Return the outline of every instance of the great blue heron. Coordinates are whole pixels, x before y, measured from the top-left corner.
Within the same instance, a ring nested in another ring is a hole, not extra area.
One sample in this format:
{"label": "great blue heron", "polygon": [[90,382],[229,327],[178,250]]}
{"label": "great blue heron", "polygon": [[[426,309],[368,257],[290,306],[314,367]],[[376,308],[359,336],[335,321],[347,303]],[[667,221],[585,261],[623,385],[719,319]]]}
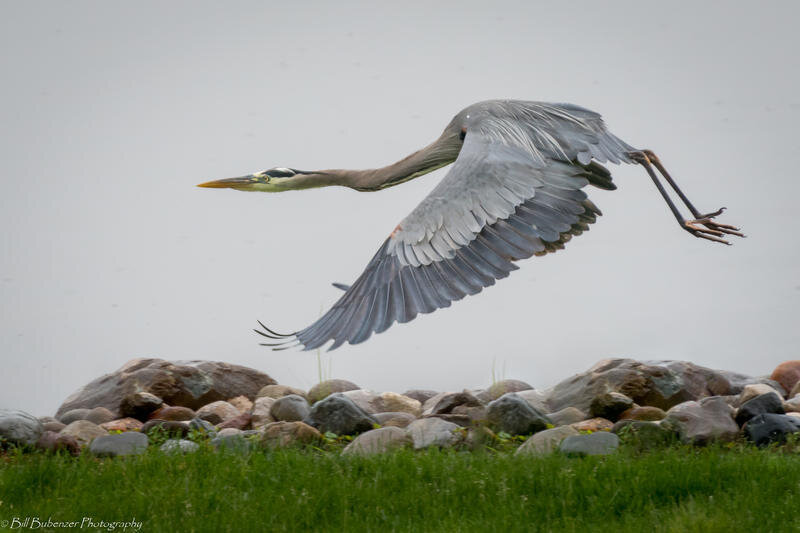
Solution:
{"label": "great blue heron", "polygon": [[[379,169],[303,171],[289,168],[274,168],[245,176],[208,182],[198,186],[253,191],[276,192],[336,185],[363,191],[377,191],[405,182],[454,162],[452,168],[424,200],[390,232],[383,244],[353,285],[341,286],[346,292],[316,323],[291,334],[278,334],[265,326],[256,332],[274,342],[262,343],[277,350],[300,345],[305,350],[315,349],[332,340],[331,350],[346,342],[357,344],[397,323],[403,323],[481,291],[518,268],[514,261],[559,250],[573,236],[585,232],[601,213],[581,189],[588,184],[607,190],[615,189],[610,173],[601,163],[638,163],[645,168],[681,227],[696,237],[726,244],[725,235],[743,236],[736,227],[713,221],[725,208],[703,215],[693,206],[652,151],[633,148],[609,132],[599,114],[575,105],[507,100],[493,100],[473,104],[457,114],[436,141],[395,163]],[[692,214],[689,220],[682,216],[653,169],[654,166]]]}

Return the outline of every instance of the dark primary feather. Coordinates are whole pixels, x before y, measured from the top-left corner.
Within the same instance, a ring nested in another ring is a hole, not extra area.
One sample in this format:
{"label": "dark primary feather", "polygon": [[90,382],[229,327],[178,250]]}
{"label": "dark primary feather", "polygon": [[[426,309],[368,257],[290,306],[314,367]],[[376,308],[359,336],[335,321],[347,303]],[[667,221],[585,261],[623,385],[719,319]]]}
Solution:
{"label": "dark primary feather", "polygon": [[333,284],[346,292],[319,320],[293,335],[279,336],[268,330],[268,337],[298,342],[307,351],[332,341],[331,350],[346,342],[357,344],[389,328],[394,322],[403,323],[481,291],[518,268],[515,262],[536,255],[543,255],[563,248],[566,242],[587,230],[601,213],[580,189],[588,184],[611,191],[615,188],[609,171],[596,161],[626,162],[632,148],[606,131],[599,115],[576,106],[503,101],[478,104],[463,111],[453,121],[463,118],[467,131],[460,154],[446,176],[385,241],[353,285]]}

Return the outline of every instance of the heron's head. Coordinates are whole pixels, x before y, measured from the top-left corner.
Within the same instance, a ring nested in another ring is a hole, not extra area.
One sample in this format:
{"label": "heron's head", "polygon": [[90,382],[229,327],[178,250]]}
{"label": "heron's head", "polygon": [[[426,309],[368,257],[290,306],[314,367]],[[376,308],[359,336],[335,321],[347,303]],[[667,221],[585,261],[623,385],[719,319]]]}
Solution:
{"label": "heron's head", "polygon": [[278,192],[295,188],[293,185],[297,175],[308,173],[288,168],[273,168],[267,170],[239,177],[223,179],[201,183],[197,187],[214,188],[229,188],[241,191],[247,191]]}

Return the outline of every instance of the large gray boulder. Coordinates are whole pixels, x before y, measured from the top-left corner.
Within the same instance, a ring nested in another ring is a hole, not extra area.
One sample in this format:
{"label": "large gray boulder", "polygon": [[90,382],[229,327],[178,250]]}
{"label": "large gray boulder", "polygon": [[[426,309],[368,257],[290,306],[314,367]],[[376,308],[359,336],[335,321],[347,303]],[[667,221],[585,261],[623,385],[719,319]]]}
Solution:
{"label": "large gray boulder", "polygon": [[331,432],[337,435],[351,435],[369,430],[379,423],[376,419],[362,410],[351,400],[341,393],[334,393],[313,405],[306,422],[317,429],[322,433]]}
{"label": "large gray boulder", "polygon": [[660,422],[661,426],[676,433],[682,442],[698,445],[704,445],[716,441],[733,441],[737,436],[739,428],[733,417],[733,408],[726,403],[722,397],[710,397],[697,401],[688,401],[675,406],[668,410],[665,418]]}
{"label": "large gray boulder", "polygon": [[521,435],[534,433],[546,429],[548,424],[553,425],[545,414],[536,410],[526,401],[513,392],[505,394],[488,404],[487,419],[490,427],[496,431],[502,431],[514,435]]}
{"label": "large gray boulder", "polygon": [[412,441],[406,430],[396,427],[385,427],[374,429],[361,434],[345,447],[342,453],[346,455],[352,454],[357,455],[372,455],[395,450],[403,447]]}
{"label": "large gray boulder", "polygon": [[619,437],[615,434],[601,431],[589,434],[581,434],[566,437],[561,443],[559,449],[561,453],[572,456],[599,455],[607,455],[615,452],[619,446]]}
{"label": "large gray boulder", "polygon": [[736,394],[742,389],[736,390],[722,372],[702,367],[685,361],[654,361],[642,362],[630,359],[603,359],[587,371],[564,380],[547,391],[547,404],[552,412],[571,406],[590,413],[593,400],[609,392],[617,392],[625,395],[639,405],[655,406],[665,410],[684,401],[693,401],[710,396]]}
{"label": "large gray boulder", "polygon": [[149,443],[147,435],[137,432],[125,432],[123,433],[100,436],[94,439],[89,446],[89,449],[92,454],[100,456],[113,456],[136,455],[144,453]]}
{"label": "large gray boulder", "polygon": [[0,409],[0,438],[18,445],[35,445],[44,431],[43,424],[35,417],[23,411],[18,410]]}
{"label": "large gray boulder", "polygon": [[71,409],[104,407],[111,411],[115,417],[121,417],[121,400],[138,392],[148,392],[160,398],[169,405],[197,409],[206,404],[243,395],[253,399],[263,386],[276,383],[268,374],[246,367],[222,362],[206,361],[166,361],[161,359],[146,358],[131,360],[118,370],[95,379],[68,397],[56,412],[56,419]]}
{"label": "large gray boulder", "polygon": [[577,430],[569,426],[562,426],[538,432],[526,440],[515,452],[516,455],[523,455],[527,454],[534,455],[545,455],[558,450],[561,443],[567,437],[581,434]]}
{"label": "large gray boulder", "polygon": [[439,418],[432,417],[415,420],[405,429],[411,438],[415,449],[422,449],[430,447],[450,447],[459,442],[461,438],[457,431],[461,428],[456,424],[443,420]]}
{"label": "large gray boulder", "polygon": [[276,421],[302,421],[310,414],[310,406],[304,397],[294,394],[290,394],[276,399],[272,404],[270,410],[271,417]]}

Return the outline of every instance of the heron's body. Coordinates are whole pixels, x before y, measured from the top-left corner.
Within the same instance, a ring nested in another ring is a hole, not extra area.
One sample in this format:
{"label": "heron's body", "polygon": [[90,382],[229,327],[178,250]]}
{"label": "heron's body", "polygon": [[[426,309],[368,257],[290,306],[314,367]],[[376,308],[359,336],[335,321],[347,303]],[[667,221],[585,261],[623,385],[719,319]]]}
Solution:
{"label": "heron's body", "polygon": [[[598,113],[574,105],[506,100],[493,100],[474,104],[457,114],[436,141],[394,164],[379,169],[306,171],[278,168],[238,178],[207,183],[202,186],[271,192],[335,185],[345,186],[361,191],[376,191],[397,185],[452,163],[450,171],[422,202],[392,230],[362,274],[328,312],[310,326],[291,335],[279,335],[266,328],[258,333],[271,338],[295,340],[308,351],[332,340],[331,350],[346,342],[357,344],[397,322],[408,322],[419,314],[429,313],[491,285],[518,268],[515,261],[561,249],[567,241],[587,230],[600,213],[582,189],[589,184],[605,189],[615,189],[604,163],[638,163],[644,165],[682,226],[696,236],[719,241],[723,234],[739,235],[735,228],[711,221],[719,212],[701,216],[681,192],[652,152],[635,149],[609,132]],[[652,162],[689,208],[696,220],[684,220],[650,167]],[[288,345],[281,342],[266,344],[281,347]]]}

